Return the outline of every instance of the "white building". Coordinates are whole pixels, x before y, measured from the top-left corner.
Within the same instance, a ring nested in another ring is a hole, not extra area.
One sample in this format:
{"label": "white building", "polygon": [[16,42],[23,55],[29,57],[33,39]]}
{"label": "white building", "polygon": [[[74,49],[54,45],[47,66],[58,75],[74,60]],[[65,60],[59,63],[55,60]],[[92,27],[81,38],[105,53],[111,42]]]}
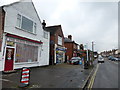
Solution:
{"label": "white building", "polygon": [[2,42],[0,63],[2,63],[2,66],[0,67],[0,71],[12,71],[12,70],[24,67],[31,67],[38,66],[49,65],[49,40],[50,36],[49,32],[43,30],[41,21],[38,15],[34,6],[33,2],[24,2],[24,0],[20,0],[22,1],[17,2],[1,7],[1,9],[5,12],[4,29]]}

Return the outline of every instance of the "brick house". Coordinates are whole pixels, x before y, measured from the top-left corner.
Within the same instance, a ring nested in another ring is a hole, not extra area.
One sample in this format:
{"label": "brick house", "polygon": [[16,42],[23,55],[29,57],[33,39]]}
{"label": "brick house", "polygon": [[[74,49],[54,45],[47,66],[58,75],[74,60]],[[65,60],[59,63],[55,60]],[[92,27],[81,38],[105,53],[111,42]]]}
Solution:
{"label": "brick house", "polygon": [[[32,1],[26,2],[25,0],[21,0],[21,1],[16,2],[0,7],[0,52],[1,50],[0,57],[0,64],[3,63],[0,66],[0,71],[12,71],[15,69],[21,68],[24,67],[34,67],[38,66],[49,65],[49,32],[43,30],[41,21],[39,17]],[[44,32],[46,32],[47,36],[48,37],[45,37]]]}
{"label": "brick house", "polygon": [[79,56],[78,53],[78,46],[79,46],[76,42],[72,40],[72,36],[70,35],[67,36],[69,37],[65,37],[64,40],[64,44],[67,49],[66,51],[65,58],[66,56],[66,61],[69,60],[74,56]]}
{"label": "brick house", "polygon": [[53,26],[49,26],[45,27],[46,30],[50,32],[50,52],[49,55],[50,53],[49,64],[52,65],[62,63],[65,61],[65,53],[64,40],[64,36],[61,25],[57,25]]}

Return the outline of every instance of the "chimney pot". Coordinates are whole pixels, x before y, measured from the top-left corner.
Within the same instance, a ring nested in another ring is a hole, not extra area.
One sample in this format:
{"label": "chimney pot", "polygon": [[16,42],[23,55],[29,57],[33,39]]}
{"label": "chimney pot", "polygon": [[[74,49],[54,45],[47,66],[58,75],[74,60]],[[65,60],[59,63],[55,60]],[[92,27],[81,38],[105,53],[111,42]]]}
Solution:
{"label": "chimney pot", "polygon": [[42,24],[43,30],[45,28],[46,24],[45,20],[44,19]]}
{"label": "chimney pot", "polygon": [[68,35],[68,37],[71,41],[72,39],[72,35]]}

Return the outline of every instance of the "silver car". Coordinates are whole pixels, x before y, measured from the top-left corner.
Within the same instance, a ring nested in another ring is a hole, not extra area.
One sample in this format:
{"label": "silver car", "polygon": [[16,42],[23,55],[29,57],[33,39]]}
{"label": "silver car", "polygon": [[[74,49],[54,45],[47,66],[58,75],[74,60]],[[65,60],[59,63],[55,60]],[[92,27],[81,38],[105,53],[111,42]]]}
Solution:
{"label": "silver car", "polygon": [[80,57],[72,57],[69,62],[71,64],[75,64],[76,65],[77,63],[78,65],[81,59]]}
{"label": "silver car", "polygon": [[98,63],[104,63],[104,59],[100,54],[98,57]]}

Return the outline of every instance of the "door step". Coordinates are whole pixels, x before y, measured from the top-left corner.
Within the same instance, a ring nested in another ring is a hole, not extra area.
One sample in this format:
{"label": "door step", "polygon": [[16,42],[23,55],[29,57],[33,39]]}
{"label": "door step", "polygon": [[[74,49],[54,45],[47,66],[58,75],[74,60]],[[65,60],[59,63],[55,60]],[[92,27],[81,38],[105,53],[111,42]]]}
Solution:
{"label": "door step", "polygon": [[3,71],[4,74],[8,74],[18,72],[15,70],[12,70],[8,71]]}

